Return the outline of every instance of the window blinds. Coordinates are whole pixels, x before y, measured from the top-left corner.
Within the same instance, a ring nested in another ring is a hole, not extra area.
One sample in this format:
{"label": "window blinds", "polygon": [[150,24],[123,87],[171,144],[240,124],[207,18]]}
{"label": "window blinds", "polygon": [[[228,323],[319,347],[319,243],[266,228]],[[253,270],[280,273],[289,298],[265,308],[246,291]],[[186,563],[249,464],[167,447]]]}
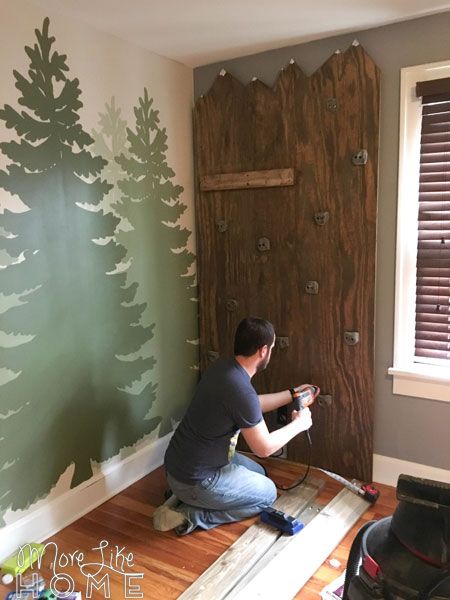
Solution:
{"label": "window blinds", "polygon": [[420,161],[417,262],[416,283],[416,313],[415,354],[417,363],[422,358],[439,360],[437,362],[447,361],[450,368],[450,78],[436,80],[417,83],[416,91],[418,96],[422,97],[422,115]]}

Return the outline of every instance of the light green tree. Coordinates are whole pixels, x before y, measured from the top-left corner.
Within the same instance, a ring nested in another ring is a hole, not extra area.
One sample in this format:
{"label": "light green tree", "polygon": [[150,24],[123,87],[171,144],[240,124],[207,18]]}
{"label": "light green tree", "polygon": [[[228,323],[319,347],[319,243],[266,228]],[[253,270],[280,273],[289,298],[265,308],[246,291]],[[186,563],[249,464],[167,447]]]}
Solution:
{"label": "light green tree", "polygon": [[113,185],[110,190],[103,200],[101,205],[105,212],[110,212],[120,219],[115,232],[128,231],[132,228],[127,219],[123,217],[116,211],[115,206],[121,203],[121,193],[118,187],[118,182],[126,175],[116,160],[116,157],[122,154],[128,157],[127,140],[127,123],[121,116],[121,108],[116,106],[116,102],[114,97],[112,97],[110,103],[106,102],[103,112],[99,113],[98,129],[92,130],[92,137],[94,141],[92,151],[106,159],[107,162],[100,175]]}
{"label": "light green tree", "polygon": [[[116,161],[128,175],[118,183],[122,194],[122,201],[116,207],[120,214],[128,219],[132,227],[132,231],[120,233],[119,239],[127,249],[132,262],[128,273],[129,281],[140,281],[138,298],[148,301],[148,309],[145,314],[147,321],[155,322],[154,337],[150,343],[152,354],[156,357],[155,376],[158,383],[157,412],[162,418],[161,435],[171,430],[174,422],[182,416],[197,378],[198,346],[194,343],[198,336],[196,291],[191,270],[195,257],[187,248],[190,231],[179,224],[180,218],[187,208],[180,198],[184,188],[172,182],[175,174],[168,164],[166,154],[168,149],[166,129],[160,126],[159,111],[153,108],[153,99],[149,98],[148,91],[144,88],[144,93],[134,110],[135,129],[127,128],[127,135],[129,156],[121,154]],[[144,243],[152,247],[152,253],[142,253]]]}

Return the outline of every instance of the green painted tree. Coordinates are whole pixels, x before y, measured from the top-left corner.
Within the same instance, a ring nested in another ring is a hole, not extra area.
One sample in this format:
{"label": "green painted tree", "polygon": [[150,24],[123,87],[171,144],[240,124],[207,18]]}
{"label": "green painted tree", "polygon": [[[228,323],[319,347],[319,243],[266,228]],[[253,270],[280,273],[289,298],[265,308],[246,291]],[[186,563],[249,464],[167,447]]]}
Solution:
{"label": "green painted tree", "polygon": [[130,231],[132,228],[127,219],[123,217],[120,213],[116,211],[115,206],[121,204],[121,193],[118,187],[118,183],[126,174],[115,159],[122,154],[128,157],[127,140],[127,123],[121,116],[121,108],[116,106],[116,102],[114,97],[112,97],[110,103],[106,102],[103,112],[99,113],[98,129],[92,130],[92,138],[94,139],[93,152],[102,156],[107,162],[100,175],[113,185],[110,190],[105,196],[102,202],[102,207],[105,212],[110,212],[120,219],[116,229],[117,232],[124,231]]}
{"label": "green painted tree", "polygon": [[152,336],[151,327],[142,327],[141,318],[146,304],[135,304],[137,284],[126,285],[126,272],[120,270],[127,251],[112,238],[119,219],[101,210],[101,203],[111,186],[98,176],[106,164],[104,159],[88,152],[93,140],[83,129],[78,112],[81,107],[79,80],[69,78],[66,56],[51,49],[56,39],[49,36],[49,20],[45,19],[41,30],[36,30],[37,43],[25,49],[30,61],[27,77],[14,70],[21,111],[6,104],[0,114],[7,127],[15,131],[19,139],[0,144],[1,150],[10,161],[6,169],[0,172],[0,187],[21,199],[29,211],[17,214],[7,210],[2,218],[2,227],[11,234],[0,238],[2,249],[15,260],[0,272],[0,287],[4,295],[2,322],[3,338],[1,366],[6,376],[1,387],[0,484],[0,508],[22,509],[48,492],[68,466],[74,464],[72,487],[92,476],[92,461],[101,461],[113,456],[156,428],[161,419],[148,417],[155,395],[155,389],[143,381],[143,374],[153,367],[152,359],[135,358],[135,354]]}
{"label": "green painted tree", "polygon": [[[94,141],[93,150],[108,161],[100,174],[113,185],[101,203],[105,212],[110,212],[120,220],[116,227],[114,239],[122,233],[134,230],[127,218],[120,214],[120,208],[122,203],[121,194],[118,184],[126,174],[119,164],[115,159],[120,153],[128,158],[127,137],[127,125],[125,120],[121,118],[121,110],[117,105],[113,96],[110,103],[106,103],[104,112],[99,114],[99,129],[91,131]],[[134,358],[152,358],[152,366],[155,361],[148,348],[143,347],[135,354]],[[153,368],[143,375],[144,381],[150,382],[153,372]],[[125,265],[126,271],[130,267],[131,260],[128,260]],[[150,326],[153,330],[155,324],[151,322]]]}
{"label": "green painted tree", "polygon": [[[195,256],[186,248],[191,231],[179,225],[179,220],[186,208],[180,198],[183,188],[173,183],[174,172],[167,163],[167,134],[165,128],[160,127],[159,112],[153,108],[153,102],[146,88],[138,106],[134,107],[135,129],[127,128],[129,156],[121,155],[116,160],[128,176],[118,183],[122,194],[122,203],[116,207],[120,214],[127,217],[134,230],[118,234],[118,239],[127,249],[132,262],[128,273],[129,281],[140,281],[139,294],[148,301],[147,320],[155,322],[155,334],[150,344],[152,352],[157,358],[155,376],[158,383],[158,395],[155,405],[157,414],[162,415],[161,436],[173,428],[173,421],[179,419],[183,414],[197,378],[198,346],[194,343],[198,336],[196,292],[194,285],[194,277],[189,271]],[[145,240],[152,245],[153,252],[144,254],[141,249]]]}

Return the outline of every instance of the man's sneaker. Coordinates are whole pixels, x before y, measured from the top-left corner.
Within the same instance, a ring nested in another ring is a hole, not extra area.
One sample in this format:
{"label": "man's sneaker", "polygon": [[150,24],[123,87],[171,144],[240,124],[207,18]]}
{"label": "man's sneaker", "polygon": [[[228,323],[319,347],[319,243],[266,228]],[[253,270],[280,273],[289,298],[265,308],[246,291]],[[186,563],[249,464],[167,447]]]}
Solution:
{"label": "man's sneaker", "polygon": [[173,494],[165,503],[156,509],[153,515],[153,525],[155,530],[162,531],[168,531],[184,525],[187,520],[186,516],[181,512],[174,510],[180,503],[176,497]]}
{"label": "man's sneaker", "polygon": [[163,505],[156,509],[153,515],[153,525],[155,530],[163,532],[171,530],[181,526],[185,524],[187,520],[183,513],[173,510],[166,506]]}

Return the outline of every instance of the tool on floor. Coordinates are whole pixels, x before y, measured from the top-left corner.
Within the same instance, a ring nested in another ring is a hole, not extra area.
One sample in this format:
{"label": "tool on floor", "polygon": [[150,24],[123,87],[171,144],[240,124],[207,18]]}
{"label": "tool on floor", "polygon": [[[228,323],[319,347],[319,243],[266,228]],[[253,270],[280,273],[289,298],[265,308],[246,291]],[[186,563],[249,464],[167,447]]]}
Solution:
{"label": "tool on floor", "polygon": [[17,578],[16,583],[16,589],[19,590],[23,594],[30,593],[34,594],[34,598],[40,597],[40,594],[44,591],[46,587],[46,583],[44,578],[38,573],[32,571],[32,573],[23,577],[20,574]]}
{"label": "tool on floor", "polygon": [[51,588],[48,588],[44,590],[43,591],[39,597],[39,599],[46,600],[57,600],[57,596],[56,595]]}
{"label": "tool on floor", "polygon": [[321,468],[315,468],[318,470],[326,474],[343,485],[345,487],[356,494],[361,496],[370,503],[375,503],[381,493],[371,484],[358,484],[355,482],[351,482],[347,480],[341,476],[337,474]]}
{"label": "tool on floor", "polygon": [[300,531],[305,526],[302,522],[290,515],[281,511],[277,510],[272,507],[268,507],[259,514],[262,522],[272,526],[289,535],[294,535]]}
{"label": "tool on floor", "polygon": [[33,565],[33,563],[41,557],[45,551],[45,547],[44,544],[38,543],[27,543],[22,545],[19,549],[0,564],[0,569],[4,575],[11,575],[15,577],[19,574],[24,572]]}

